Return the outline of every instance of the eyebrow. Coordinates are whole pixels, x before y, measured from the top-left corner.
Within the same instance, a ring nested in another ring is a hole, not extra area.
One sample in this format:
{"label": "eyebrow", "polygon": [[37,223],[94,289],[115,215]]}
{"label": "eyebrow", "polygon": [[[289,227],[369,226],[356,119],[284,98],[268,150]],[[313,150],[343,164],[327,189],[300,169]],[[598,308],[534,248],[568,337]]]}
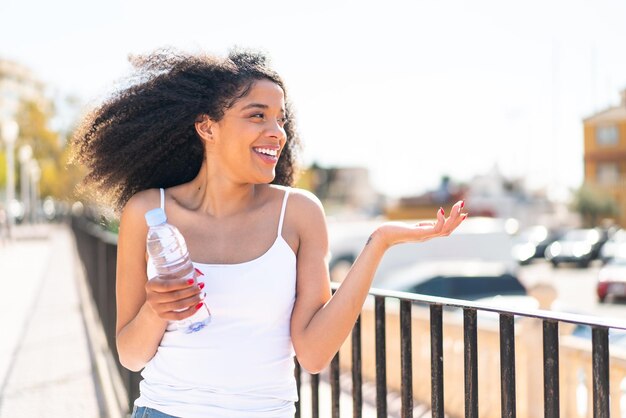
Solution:
{"label": "eyebrow", "polygon": [[[258,108],[265,109],[269,109],[269,106],[265,104],[257,103],[250,103],[242,108],[241,111],[246,110],[252,108]],[[285,113],[285,109],[282,109],[281,107],[281,112],[284,113]]]}

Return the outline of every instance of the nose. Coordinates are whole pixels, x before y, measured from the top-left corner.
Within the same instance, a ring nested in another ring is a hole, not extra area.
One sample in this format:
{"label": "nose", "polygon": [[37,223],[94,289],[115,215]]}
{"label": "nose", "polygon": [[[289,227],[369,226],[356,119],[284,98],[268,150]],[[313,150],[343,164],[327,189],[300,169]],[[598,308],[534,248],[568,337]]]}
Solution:
{"label": "nose", "polygon": [[268,124],[266,132],[268,136],[282,140],[286,139],[286,133],[284,127],[280,124],[278,120],[271,120]]}

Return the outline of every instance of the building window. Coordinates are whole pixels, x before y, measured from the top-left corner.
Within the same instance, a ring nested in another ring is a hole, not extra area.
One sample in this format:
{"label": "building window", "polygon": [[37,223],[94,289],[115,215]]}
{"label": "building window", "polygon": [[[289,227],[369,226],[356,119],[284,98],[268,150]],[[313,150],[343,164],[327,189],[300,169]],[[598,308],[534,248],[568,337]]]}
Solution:
{"label": "building window", "polygon": [[614,163],[602,163],[597,166],[597,179],[598,183],[603,184],[613,184],[619,181],[619,169],[618,164]]}
{"label": "building window", "polygon": [[606,125],[604,126],[600,126],[596,127],[596,140],[599,145],[616,145],[619,141],[619,133],[616,125]]}

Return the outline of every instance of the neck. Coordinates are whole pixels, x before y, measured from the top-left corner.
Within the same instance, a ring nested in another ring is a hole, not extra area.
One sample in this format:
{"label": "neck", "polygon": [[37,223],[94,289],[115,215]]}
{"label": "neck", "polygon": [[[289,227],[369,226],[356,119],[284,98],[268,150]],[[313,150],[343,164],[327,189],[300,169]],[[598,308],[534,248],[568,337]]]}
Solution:
{"label": "neck", "polygon": [[201,211],[217,218],[230,216],[247,210],[253,203],[259,191],[261,185],[249,184],[239,184],[219,173],[211,171],[205,161],[202,165],[198,175],[190,182],[184,185],[186,189],[185,194],[188,200],[183,204],[190,209]]}

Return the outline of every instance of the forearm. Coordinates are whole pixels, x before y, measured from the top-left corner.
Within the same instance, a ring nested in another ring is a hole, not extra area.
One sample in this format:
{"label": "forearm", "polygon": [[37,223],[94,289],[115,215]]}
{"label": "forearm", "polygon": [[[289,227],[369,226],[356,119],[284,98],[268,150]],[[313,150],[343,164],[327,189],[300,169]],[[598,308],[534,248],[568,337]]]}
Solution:
{"label": "forearm", "polygon": [[389,246],[382,238],[378,230],[373,233],[340,286],[331,298],[313,317],[309,324],[303,332],[301,346],[307,347],[305,353],[311,371],[319,371],[327,365],[350,333],[367,297],[373,278],[383,256]]}
{"label": "forearm", "polygon": [[119,358],[121,364],[128,369],[132,371],[140,371],[151,358],[155,355],[166,328],[168,321],[159,318],[153,310],[149,307],[147,303],[144,303],[135,318],[119,330],[116,341]]}

